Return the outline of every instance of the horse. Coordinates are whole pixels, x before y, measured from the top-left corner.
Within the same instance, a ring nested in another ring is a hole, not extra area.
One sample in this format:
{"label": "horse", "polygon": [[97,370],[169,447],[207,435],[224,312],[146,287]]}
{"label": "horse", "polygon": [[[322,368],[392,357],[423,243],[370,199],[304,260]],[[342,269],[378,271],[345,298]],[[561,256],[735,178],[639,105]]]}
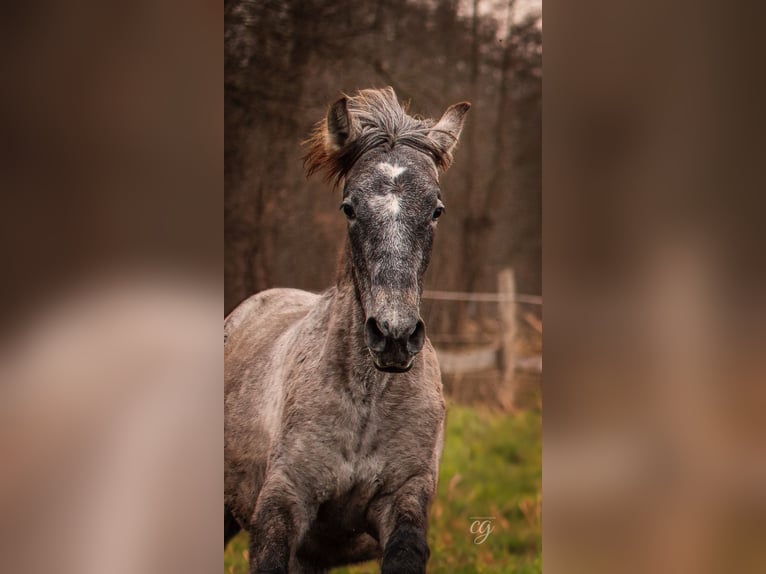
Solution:
{"label": "horse", "polygon": [[429,263],[435,231],[445,210],[438,175],[449,167],[470,103],[462,102],[449,107],[438,121],[411,117],[391,88],[362,90],[334,101],[307,141],[304,165],[307,175],[323,171],[328,181],[342,187],[340,210],[347,221],[347,237],[333,287],[320,294],[285,288],[265,290],[248,298],[224,319],[225,393],[225,544],[243,528],[250,534],[250,573],[320,573],[334,567],[378,558],[382,574],[424,573],[430,552],[427,542],[428,511],[436,490],[446,410],[438,361],[419,313],[424,275]]}

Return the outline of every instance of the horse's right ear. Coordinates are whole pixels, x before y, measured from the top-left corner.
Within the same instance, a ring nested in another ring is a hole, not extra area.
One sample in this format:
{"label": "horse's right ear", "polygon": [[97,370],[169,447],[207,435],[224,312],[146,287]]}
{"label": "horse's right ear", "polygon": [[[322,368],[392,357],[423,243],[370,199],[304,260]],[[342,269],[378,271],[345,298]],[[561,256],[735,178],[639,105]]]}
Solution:
{"label": "horse's right ear", "polygon": [[337,151],[343,147],[348,141],[351,133],[352,123],[348,110],[348,99],[344,96],[335,102],[328,111],[326,121],[327,125],[326,140],[327,152],[332,153]]}
{"label": "horse's right ear", "polygon": [[308,176],[320,170],[325,172],[328,180],[335,180],[336,186],[347,169],[345,164],[341,161],[344,149],[356,135],[354,117],[349,112],[348,105],[349,99],[345,95],[330,106],[324,120],[320,120],[316,125],[309,139],[305,142],[309,147],[303,158],[305,171]]}

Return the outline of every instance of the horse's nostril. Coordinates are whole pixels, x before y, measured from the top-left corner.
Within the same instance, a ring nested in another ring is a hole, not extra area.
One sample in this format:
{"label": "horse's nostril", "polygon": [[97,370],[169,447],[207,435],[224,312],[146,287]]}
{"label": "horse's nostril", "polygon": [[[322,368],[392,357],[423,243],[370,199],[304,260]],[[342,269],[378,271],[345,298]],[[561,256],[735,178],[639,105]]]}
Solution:
{"label": "horse's nostril", "polygon": [[382,353],[386,351],[414,355],[422,350],[425,340],[425,327],[422,320],[417,320],[413,327],[403,325],[393,328],[388,320],[379,321],[373,317],[369,317],[365,323],[365,341],[369,349],[377,353]]}
{"label": "horse's nostril", "polygon": [[378,352],[384,351],[386,344],[386,336],[381,330],[375,318],[369,317],[365,323],[365,337],[366,343],[371,350]]}
{"label": "horse's nostril", "polygon": [[418,320],[413,331],[408,337],[407,346],[408,351],[413,354],[416,354],[422,350],[425,340],[425,326],[423,320]]}

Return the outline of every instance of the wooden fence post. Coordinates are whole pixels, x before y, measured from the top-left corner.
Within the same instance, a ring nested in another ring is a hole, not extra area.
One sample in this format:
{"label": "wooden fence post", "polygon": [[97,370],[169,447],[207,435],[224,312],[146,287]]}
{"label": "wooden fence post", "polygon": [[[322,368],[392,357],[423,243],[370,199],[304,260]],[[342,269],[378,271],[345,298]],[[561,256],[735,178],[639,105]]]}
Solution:
{"label": "wooden fence post", "polygon": [[513,297],[515,293],[515,280],[513,270],[509,268],[505,268],[498,273],[498,293],[501,299],[498,304],[500,323],[500,344],[499,355],[503,386],[509,393],[511,402],[514,402],[516,391],[514,377],[516,362],[514,343],[517,331],[516,318],[516,306]]}

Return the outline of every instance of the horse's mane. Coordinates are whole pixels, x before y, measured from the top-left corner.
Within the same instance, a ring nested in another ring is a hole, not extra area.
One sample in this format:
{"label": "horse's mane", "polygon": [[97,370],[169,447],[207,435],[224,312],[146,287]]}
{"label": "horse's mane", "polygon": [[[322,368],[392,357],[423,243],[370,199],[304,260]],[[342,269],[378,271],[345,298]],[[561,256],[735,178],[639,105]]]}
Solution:
{"label": "horse's mane", "polygon": [[407,115],[407,107],[401,106],[393,89],[389,87],[382,89],[372,89],[362,90],[353,96],[344,95],[352,126],[348,140],[345,144],[339,147],[330,145],[327,120],[323,119],[316,124],[309,139],[303,143],[309,147],[303,158],[307,177],[318,171],[324,171],[327,180],[337,185],[348,173],[359,158],[365,153],[375,148],[386,146],[391,149],[398,145],[410,147],[431,156],[439,168],[447,169],[453,160],[450,152],[428,135],[436,121]]}

